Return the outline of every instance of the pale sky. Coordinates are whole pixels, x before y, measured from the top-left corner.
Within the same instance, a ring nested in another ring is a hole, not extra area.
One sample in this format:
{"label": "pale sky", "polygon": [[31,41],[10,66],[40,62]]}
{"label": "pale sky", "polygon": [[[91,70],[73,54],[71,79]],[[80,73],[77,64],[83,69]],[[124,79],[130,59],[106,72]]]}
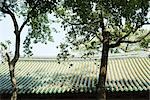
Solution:
{"label": "pale sky", "polygon": [[[59,32],[59,33],[52,32],[51,34],[52,34],[54,41],[55,42],[49,42],[47,45],[39,43],[37,44],[33,44],[33,50],[32,50],[34,55],[32,56],[40,56],[47,57],[52,56],[54,57],[55,55],[56,57],[59,51],[56,47],[57,46],[61,43],[59,42],[63,42],[64,40],[65,34],[64,30],[60,27],[60,23],[54,23],[56,24],[52,24],[51,27],[55,27]],[[15,48],[14,43],[15,37],[14,32],[13,34],[14,29],[11,18],[8,16],[7,16],[1,20],[0,23],[0,42],[4,42],[6,40],[10,40],[12,43],[11,47],[11,51],[14,51],[14,46]],[[27,32],[28,28],[26,27],[25,27],[22,32],[21,35],[21,49],[20,47],[21,51],[20,54],[23,55],[24,55],[23,50],[24,50],[23,47],[23,41],[24,41],[27,34]],[[19,24],[21,24],[23,20],[19,20],[19,22],[18,20]],[[54,18],[54,16],[50,16],[50,18]]]}
{"label": "pale sky", "polygon": [[[33,50],[32,50],[34,55],[32,56],[38,57],[36,56],[41,57],[56,57],[59,52],[59,50],[55,47],[57,46],[61,43],[59,42],[63,42],[65,39],[64,40],[65,35],[65,31],[59,26],[62,24],[58,23],[52,24],[51,23],[51,27],[55,27],[59,32],[57,33],[53,32],[51,33],[53,37],[54,41],[55,42],[49,42],[47,45],[39,43],[37,44],[32,44],[33,46]],[[0,22],[0,42],[3,42],[7,40],[10,40],[12,43],[10,50],[14,52],[15,43],[14,42],[15,38],[13,37],[15,36],[13,32],[14,30],[14,29],[11,18],[8,16],[4,17],[6,18],[1,18],[2,20]],[[24,55],[23,50],[24,50],[23,47],[23,41],[24,41],[27,34],[27,32],[28,28],[26,27],[25,27],[22,32],[21,35],[21,45],[20,49],[21,49],[20,53],[22,57]],[[149,30],[150,29],[148,25],[147,25],[142,28],[144,28]],[[17,21],[19,22],[20,25],[23,21],[22,19]],[[55,19],[55,17],[54,16],[50,16],[51,19]]]}

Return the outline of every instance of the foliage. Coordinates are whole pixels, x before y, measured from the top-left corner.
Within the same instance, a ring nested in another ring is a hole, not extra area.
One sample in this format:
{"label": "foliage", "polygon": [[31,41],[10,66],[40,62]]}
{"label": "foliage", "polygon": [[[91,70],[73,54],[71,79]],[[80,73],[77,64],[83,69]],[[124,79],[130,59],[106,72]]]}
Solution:
{"label": "foliage", "polygon": [[[107,69],[108,61],[108,55],[111,48],[114,48],[120,46],[120,44],[125,43],[134,43],[141,42],[143,38],[147,37],[150,33],[150,30],[148,33],[144,33],[141,31],[141,27],[146,24],[150,24],[150,16],[148,16],[150,5],[149,0],[64,0],[64,2],[62,2],[63,7],[61,6],[58,8],[56,12],[56,16],[62,18],[63,20],[62,25],[67,32],[66,37],[67,39],[65,45],[67,45],[68,46],[61,47],[61,43],[60,47],[62,50],[60,54],[58,55],[58,59],[63,59],[63,60],[67,59],[67,55],[70,56],[68,52],[64,54],[65,49],[69,48],[75,50],[79,50],[79,48],[86,48],[89,52],[83,54],[83,57],[87,57],[92,56],[96,53],[93,51],[98,51],[102,49],[101,60],[99,72],[99,80],[97,84],[96,82],[97,94],[97,99],[104,100],[106,99],[106,92],[105,85]],[[133,37],[134,35],[134,38],[130,38]]]}
{"label": "foliage", "polygon": [[23,25],[19,27],[21,32],[25,25],[28,25],[28,34],[24,42],[24,52],[29,56],[33,55],[32,54],[31,50],[32,48],[31,43],[39,43],[37,42],[45,43],[46,45],[47,41],[52,41],[51,31],[49,27],[49,23],[48,14],[53,12],[54,11],[58,1],[54,0],[20,0],[4,0],[0,2],[0,8],[1,16],[4,16],[9,13],[6,12],[11,11],[13,13],[16,19],[21,18],[25,19],[23,20],[25,21],[21,24]]}
{"label": "foliage", "polygon": [[[122,43],[131,43],[140,42],[140,38],[144,38],[150,34],[148,31],[148,33],[144,33],[141,31],[141,27],[146,24],[150,24],[150,16],[148,16],[150,3],[149,4],[149,0],[64,0],[63,4],[62,2],[63,8],[61,5],[57,10],[56,15],[57,17],[61,17],[64,21],[62,23],[62,27],[69,32],[66,34],[67,42],[71,49],[75,50],[79,50],[79,48],[85,48],[88,50],[94,49],[96,51],[101,49],[102,45],[105,41],[104,40],[105,32],[108,32],[109,38],[109,47],[112,48],[119,46]],[[134,35],[134,39],[129,37],[133,37]],[[138,33],[140,35],[135,35]]]}
{"label": "foliage", "polygon": [[8,53],[10,55],[12,55],[12,52],[10,50],[11,41],[7,40],[7,41],[4,42],[6,43],[0,42],[0,51],[2,62],[3,63],[7,61],[7,58],[5,54]]}
{"label": "foliage", "polygon": [[[20,1],[14,0],[2,0],[4,1],[0,1],[0,10],[1,14],[5,16],[5,14],[9,15],[13,23],[14,28],[15,42],[15,52],[13,57],[12,59],[8,52],[4,52],[4,54],[7,58],[8,66],[9,66],[10,80],[12,84],[12,93],[11,100],[17,100],[17,81],[15,77],[15,69],[16,63],[18,60],[20,56],[20,47],[21,35],[22,31],[27,24],[29,27],[29,31],[25,41],[24,42],[25,45],[24,46],[25,50],[23,51],[29,56],[33,55],[32,54],[31,50],[32,48],[30,45],[32,41],[30,40],[33,39],[34,41],[34,43],[40,42],[45,43],[49,40],[51,41],[52,40],[51,38],[50,31],[48,23],[49,23],[47,15],[47,12],[50,13],[54,10],[57,2],[55,1],[57,0],[24,0]],[[22,17],[24,18],[24,22],[23,22],[20,27],[18,23],[17,17]],[[5,51],[6,48],[7,50],[7,47],[3,44],[1,44]]]}
{"label": "foliage", "polygon": [[150,36],[145,38],[141,41],[140,46],[144,48],[149,48],[150,42]]}
{"label": "foliage", "polygon": [[30,20],[28,24],[29,27],[30,25],[30,29],[28,30],[29,34],[27,36],[25,41],[24,42],[24,48],[25,48],[24,52],[30,56],[32,55],[31,48],[32,50],[32,46],[30,46],[31,42],[31,39],[33,39],[33,43],[37,43],[39,42],[47,44],[47,41],[52,41],[51,31],[49,27],[50,24],[49,23],[48,16],[47,15],[53,11],[55,9],[57,1],[55,0],[50,0],[52,1],[46,0],[42,0],[38,1],[40,0],[33,1],[35,0],[30,1],[32,0],[27,0],[28,7],[30,8],[34,8],[36,4],[37,5],[39,6],[35,8],[32,12],[30,16],[31,16]]}

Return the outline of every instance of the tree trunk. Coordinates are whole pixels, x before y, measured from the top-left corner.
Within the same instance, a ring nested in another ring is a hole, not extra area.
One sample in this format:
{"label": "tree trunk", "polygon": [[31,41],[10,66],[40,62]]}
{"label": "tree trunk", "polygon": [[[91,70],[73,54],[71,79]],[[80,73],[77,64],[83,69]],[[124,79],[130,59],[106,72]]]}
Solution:
{"label": "tree trunk", "polygon": [[15,68],[15,64],[13,65],[14,64],[10,64],[9,67],[10,77],[12,85],[12,93],[11,100],[17,100],[17,87],[16,80],[14,72]]}
{"label": "tree trunk", "polygon": [[100,67],[99,78],[97,86],[97,100],[106,100],[106,92],[105,85],[107,70],[108,59],[109,45],[109,34],[106,34],[104,38],[104,40],[102,50],[101,63]]}
{"label": "tree trunk", "polygon": [[8,65],[9,63],[9,69],[10,77],[12,85],[12,93],[11,100],[17,100],[17,82],[15,76],[15,72],[14,74],[15,68],[16,62],[17,62],[20,56],[20,52],[19,54],[20,48],[20,34],[17,30],[16,33],[16,39],[15,52],[14,58],[10,61],[10,58],[8,57],[9,58],[8,63],[9,61]]}

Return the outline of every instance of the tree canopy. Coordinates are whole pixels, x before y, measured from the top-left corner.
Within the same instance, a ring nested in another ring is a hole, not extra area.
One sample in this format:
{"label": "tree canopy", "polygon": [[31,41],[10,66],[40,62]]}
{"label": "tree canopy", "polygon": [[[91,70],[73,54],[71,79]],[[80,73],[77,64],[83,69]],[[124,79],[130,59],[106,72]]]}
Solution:
{"label": "tree canopy", "polygon": [[[15,66],[20,56],[20,47],[21,33],[24,28],[27,25],[29,27],[28,32],[28,34],[24,42],[24,46],[25,50],[24,51],[27,55],[31,56],[32,54],[31,50],[32,48],[30,45],[33,40],[35,44],[36,43],[39,42],[43,43],[47,43],[47,41],[51,41],[52,39],[50,32],[51,33],[49,26],[49,22],[47,14],[51,13],[55,10],[57,3],[57,1],[55,0],[1,0],[0,3],[0,12],[1,16],[9,15],[13,23],[14,28],[15,42],[15,52],[13,57],[11,59],[11,57],[8,52],[5,52],[4,55],[5,55],[7,59],[6,59],[8,63],[10,76],[10,80],[12,84],[12,93],[11,100],[16,100],[17,98],[17,82],[15,76]],[[18,23],[18,18],[21,18],[19,17],[24,18],[24,20],[20,27]],[[1,43],[2,47],[2,49],[7,49],[3,43]]]}
{"label": "tree canopy", "polygon": [[[24,27],[24,26],[28,26],[28,34],[24,42],[24,52],[29,56],[33,55],[31,51],[32,47],[30,44],[33,42],[34,43],[42,42],[40,43],[47,43],[47,41],[52,41],[51,31],[49,25],[50,25],[48,17],[48,14],[53,12],[54,11],[57,4],[57,1],[55,0],[50,0],[52,1],[46,0],[11,0],[3,0],[1,1],[0,2],[0,15],[5,17],[6,14],[10,16],[12,20],[14,25],[14,29],[19,31],[21,33]],[[24,19],[24,22],[23,22],[20,27],[17,22],[19,18]]]}
{"label": "tree canopy", "polygon": [[143,38],[150,34],[149,32],[145,33],[143,33],[143,29],[141,29],[143,25],[145,25],[150,24],[149,7],[150,5],[149,0],[89,0],[64,0],[63,4],[63,8],[61,5],[57,12],[58,15],[55,16],[61,17],[64,21],[62,23],[63,27],[68,31],[68,35],[66,33],[67,41],[71,47],[72,48],[77,49],[85,47],[88,50],[93,49],[97,49],[98,51],[101,47],[101,43],[105,42],[104,41],[104,30],[105,32],[106,30],[109,35],[109,44],[110,48],[113,48],[118,46],[122,43],[133,43],[140,42],[142,37]]}
{"label": "tree canopy", "polygon": [[150,32],[150,30],[146,33],[141,30],[143,29],[141,29],[143,25],[150,24],[150,15],[149,17],[150,4],[149,0],[64,0],[62,3],[63,6],[59,6],[61,7],[57,10],[57,12],[56,16],[61,17],[63,20],[62,25],[68,32],[66,35],[67,40],[65,44],[61,44],[60,46],[62,53],[58,54],[58,58],[66,59],[69,55],[70,56],[69,52],[69,48],[78,50],[80,48],[86,48],[90,52],[83,54],[88,56],[93,55],[96,53],[90,50],[92,49],[99,51],[102,47],[101,61],[101,65],[100,66],[98,83],[96,84],[97,88],[97,99],[104,100],[106,99],[106,94],[105,83],[107,70],[108,58],[108,54],[111,48],[114,48],[120,46],[120,44],[125,43],[134,43],[141,42],[143,38],[149,36]]}
{"label": "tree canopy", "polygon": [[[149,17],[150,4],[149,0],[65,0],[61,1],[53,0],[24,0],[20,1],[14,0],[2,0],[0,3],[0,10],[2,15],[8,14],[11,18],[13,22],[14,26],[14,33],[16,37],[15,46],[15,54],[12,61],[6,53],[7,58],[10,69],[10,73],[11,79],[13,86],[16,86],[16,82],[14,77],[14,73],[15,65],[18,60],[19,56],[20,44],[20,35],[25,25],[29,25],[29,31],[25,41],[24,42],[25,54],[32,55],[31,49],[33,48],[30,45],[32,41],[35,43],[39,42],[46,43],[47,40],[52,40],[51,38],[47,13],[55,12],[56,17],[60,17],[62,19],[62,25],[67,32],[66,37],[67,40],[65,44],[61,44],[60,47],[62,49],[62,53],[57,56],[64,59],[71,55],[68,52],[69,48],[74,50],[78,50],[80,48],[84,48],[90,51],[84,55],[94,55],[96,52],[91,50],[96,50],[99,52],[100,48],[102,48],[101,66],[100,65],[99,81],[97,85],[98,86],[97,90],[101,89],[101,93],[105,99],[104,90],[107,69],[108,55],[110,48],[118,47],[122,43],[134,43],[142,41],[143,37],[144,38],[150,35],[150,30],[146,33],[141,29],[143,25],[150,24],[150,15]],[[19,26],[17,21],[17,17],[24,17],[24,22]],[[134,38],[131,37],[134,36]]]}

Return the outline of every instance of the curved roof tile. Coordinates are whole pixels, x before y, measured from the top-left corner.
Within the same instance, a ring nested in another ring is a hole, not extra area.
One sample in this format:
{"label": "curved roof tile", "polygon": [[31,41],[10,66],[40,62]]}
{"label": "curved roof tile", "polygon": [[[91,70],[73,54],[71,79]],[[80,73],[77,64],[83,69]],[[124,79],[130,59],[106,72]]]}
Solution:
{"label": "curved roof tile", "polygon": [[[58,93],[71,92],[92,92],[96,90],[96,86],[95,86],[98,81],[99,66],[100,64],[98,61],[94,60],[74,60],[63,62],[59,65],[56,60],[43,60],[37,59],[39,60],[21,60],[17,63],[15,72],[17,80],[18,89],[18,93],[22,93],[23,94],[27,93],[46,94]],[[109,59],[108,64],[107,74],[106,81],[106,85],[107,91],[113,91],[111,92],[120,91],[149,91],[150,89],[150,59],[145,57],[131,57],[129,58],[115,58]],[[11,93],[11,84],[10,82],[8,65],[6,64],[0,64],[0,94],[3,93]],[[72,64],[72,66],[69,65]]]}

